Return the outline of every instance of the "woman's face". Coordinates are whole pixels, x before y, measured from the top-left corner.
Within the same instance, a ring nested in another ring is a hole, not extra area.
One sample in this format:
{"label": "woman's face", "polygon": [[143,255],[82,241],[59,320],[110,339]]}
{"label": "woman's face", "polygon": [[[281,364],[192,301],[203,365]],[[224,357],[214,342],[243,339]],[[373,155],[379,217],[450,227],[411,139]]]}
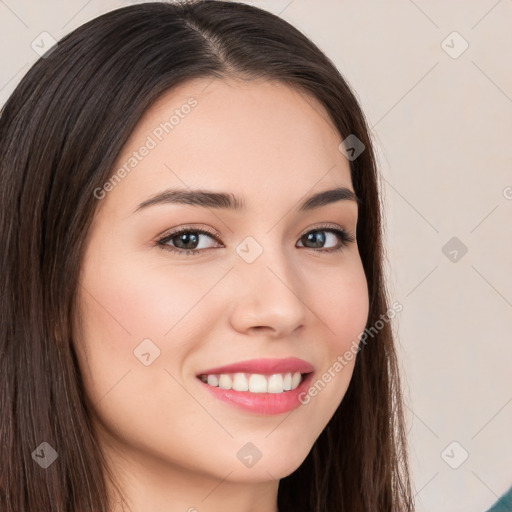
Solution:
{"label": "woman's face", "polygon": [[[117,160],[114,177],[97,193],[98,207],[88,238],[79,291],[81,324],[75,343],[82,376],[101,444],[117,465],[139,474],[152,470],[154,478],[195,476],[249,483],[281,478],[298,469],[343,398],[353,371],[354,359],[335,364],[348,349],[353,351],[368,317],[367,285],[356,241],[346,241],[335,229],[355,235],[358,216],[357,202],[349,198],[308,203],[309,197],[337,188],[353,190],[348,161],[338,148],[342,140],[318,102],[282,84],[265,81],[204,81],[194,80],[168,92],[143,116]],[[188,197],[196,191],[221,195]],[[305,394],[317,382],[316,393]],[[183,228],[186,234],[170,236]]]}

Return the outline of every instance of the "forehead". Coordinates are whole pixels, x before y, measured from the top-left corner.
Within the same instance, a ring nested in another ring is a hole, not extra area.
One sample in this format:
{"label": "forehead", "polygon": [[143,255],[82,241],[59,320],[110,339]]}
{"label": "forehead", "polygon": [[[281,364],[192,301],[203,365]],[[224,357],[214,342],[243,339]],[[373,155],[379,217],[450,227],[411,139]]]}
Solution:
{"label": "forehead", "polygon": [[322,105],[310,96],[279,82],[264,80],[232,80],[206,79],[187,82],[163,94],[142,117],[117,159],[113,172],[124,169],[123,178],[107,195],[106,201],[119,207],[132,209],[146,197],[168,187],[201,188],[236,192],[247,199],[248,206],[258,206],[252,202],[263,201],[268,208],[273,197],[282,202],[283,194],[298,198],[314,188],[324,188],[329,185],[351,187],[350,166],[338,148],[341,138]]}

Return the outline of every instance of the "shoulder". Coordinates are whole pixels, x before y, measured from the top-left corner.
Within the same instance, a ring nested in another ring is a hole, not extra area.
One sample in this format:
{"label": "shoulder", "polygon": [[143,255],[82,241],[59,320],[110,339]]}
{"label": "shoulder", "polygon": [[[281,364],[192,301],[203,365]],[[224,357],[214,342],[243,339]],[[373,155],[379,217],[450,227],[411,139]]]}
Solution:
{"label": "shoulder", "polygon": [[491,508],[486,511],[488,512],[512,512],[512,486]]}

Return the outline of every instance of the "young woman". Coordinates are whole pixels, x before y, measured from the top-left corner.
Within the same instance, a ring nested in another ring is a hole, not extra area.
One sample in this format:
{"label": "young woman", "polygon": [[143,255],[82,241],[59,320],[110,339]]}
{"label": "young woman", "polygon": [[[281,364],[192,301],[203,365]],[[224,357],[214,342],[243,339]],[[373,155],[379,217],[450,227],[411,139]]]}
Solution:
{"label": "young woman", "polygon": [[65,37],[33,66],[5,104],[0,119],[1,268],[0,405],[0,507],[3,512],[240,511],[277,512],[395,512],[413,510],[407,466],[400,386],[390,321],[402,305],[388,303],[383,276],[378,179],[372,147],[362,111],[343,77],[313,43],[282,19],[255,7],[228,2],[207,0],[184,3],[149,3],[122,8],[94,19]]}

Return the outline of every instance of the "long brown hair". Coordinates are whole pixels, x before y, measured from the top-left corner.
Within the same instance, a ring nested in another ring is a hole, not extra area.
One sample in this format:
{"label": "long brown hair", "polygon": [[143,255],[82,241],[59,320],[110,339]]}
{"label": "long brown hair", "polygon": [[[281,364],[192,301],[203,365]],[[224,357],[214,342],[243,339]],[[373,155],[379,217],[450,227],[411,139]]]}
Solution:
{"label": "long brown hair", "polygon": [[[389,309],[383,277],[382,229],[376,165],[365,117],[348,85],[329,59],[299,31],[275,15],[248,5],[212,0],[179,3],[148,3],[121,8],[91,20],[63,38],[55,48],[34,64],[3,107],[0,119],[0,277],[0,510],[7,512],[108,512],[110,504],[105,479],[111,478],[91,427],[76,357],[72,344],[79,271],[87,232],[98,201],[93,192],[110,178],[116,158],[140,118],[162,93],[190,79],[231,76],[274,79],[311,94],[324,106],[343,139],[353,133],[367,148],[357,159],[350,161],[352,184],[360,199],[357,229],[358,246],[369,288],[370,308],[367,327],[375,325]],[[279,482],[278,504],[280,512],[393,512],[413,510],[406,455],[401,392],[392,332],[387,322],[357,355],[353,376],[344,399],[301,466]],[[59,454],[47,470],[35,463],[33,452],[45,441]]]}

